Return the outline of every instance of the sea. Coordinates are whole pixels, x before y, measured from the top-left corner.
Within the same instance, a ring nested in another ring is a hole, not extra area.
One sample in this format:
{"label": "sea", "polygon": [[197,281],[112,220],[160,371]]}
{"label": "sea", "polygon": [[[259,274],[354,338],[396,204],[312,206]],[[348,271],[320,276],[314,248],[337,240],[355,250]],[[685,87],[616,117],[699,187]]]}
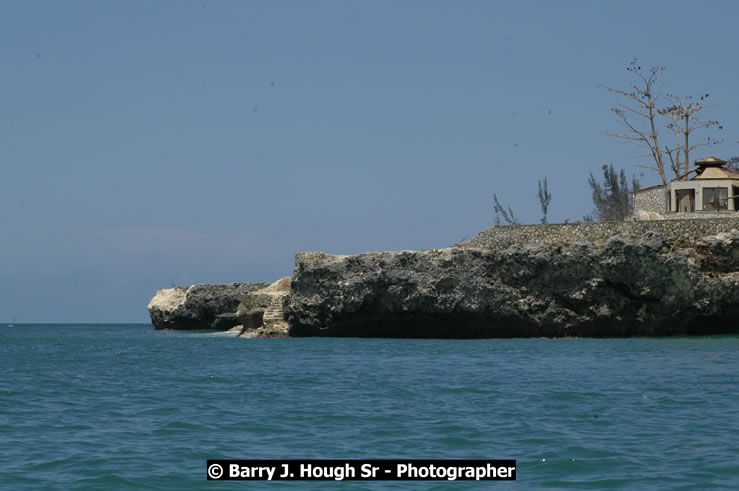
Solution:
{"label": "sea", "polygon": [[[155,331],[150,324],[0,325],[0,490],[42,489],[440,489],[739,489],[739,335],[719,336],[613,339],[504,339],[474,340],[321,338],[272,339],[239,339],[212,332]],[[210,459],[515,459],[516,481],[206,481],[206,461]]]}

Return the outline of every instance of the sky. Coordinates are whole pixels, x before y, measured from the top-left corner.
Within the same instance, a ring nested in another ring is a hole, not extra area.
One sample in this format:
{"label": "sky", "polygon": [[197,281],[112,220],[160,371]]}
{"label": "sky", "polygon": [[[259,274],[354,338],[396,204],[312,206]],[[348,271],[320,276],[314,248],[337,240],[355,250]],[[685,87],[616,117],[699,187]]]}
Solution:
{"label": "sky", "polygon": [[639,177],[643,186],[659,183],[657,176],[637,166],[639,149],[602,134],[620,129],[611,108],[622,101],[603,87],[627,88],[631,78],[625,67],[636,56],[643,67],[663,66],[663,93],[694,95],[709,93],[714,105],[703,114],[722,123],[724,129],[701,134],[724,139],[726,143],[694,152],[693,157],[739,155],[739,53],[735,31],[739,2],[691,2],[349,0],[239,1],[136,0],[80,1],[3,0],[0,9],[0,323],[149,322],[146,306],[157,289],[180,285],[274,280],[292,274],[295,252],[318,250],[346,255],[368,251],[441,248],[471,237],[494,222],[493,193],[525,223],[540,222],[537,182],[546,178],[551,195],[549,222],[577,221],[593,209],[587,177],[609,163]]}

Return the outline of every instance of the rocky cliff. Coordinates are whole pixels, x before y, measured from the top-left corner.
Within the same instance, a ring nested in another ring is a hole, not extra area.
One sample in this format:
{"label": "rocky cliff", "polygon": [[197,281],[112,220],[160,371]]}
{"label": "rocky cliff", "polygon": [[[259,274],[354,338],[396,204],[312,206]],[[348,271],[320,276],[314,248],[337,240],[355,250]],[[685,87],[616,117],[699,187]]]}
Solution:
{"label": "rocky cliff", "polygon": [[236,313],[239,304],[246,293],[267,287],[269,283],[233,283],[220,285],[200,284],[189,286],[183,286],[159,290],[149,303],[148,308],[155,329],[212,329],[227,330],[239,324]]}
{"label": "rocky cliff", "polygon": [[244,294],[236,313],[240,323],[237,335],[249,338],[287,337],[289,327],[284,318],[283,305],[285,296],[290,292],[291,278],[286,276],[264,288]]}
{"label": "rocky cliff", "polygon": [[471,241],[444,249],[371,253],[349,256],[338,256],[319,253],[298,253],[291,289],[283,304],[290,336],[345,336],[466,338],[487,337],[640,336],[739,332],[739,231],[734,230],[692,240],[690,244],[649,231],[640,236],[616,235],[600,243],[581,241],[542,244],[520,243],[501,248],[488,246],[496,231],[489,229]]}

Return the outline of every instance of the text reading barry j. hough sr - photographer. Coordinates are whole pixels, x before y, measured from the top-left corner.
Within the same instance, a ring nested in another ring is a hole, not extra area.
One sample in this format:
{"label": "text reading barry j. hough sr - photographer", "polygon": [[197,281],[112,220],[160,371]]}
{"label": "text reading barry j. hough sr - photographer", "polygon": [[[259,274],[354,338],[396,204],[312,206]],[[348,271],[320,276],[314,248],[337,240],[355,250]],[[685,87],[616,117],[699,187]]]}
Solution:
{"label": "text reading barry j. hough sr - photographer", "polygon": [[207,480],[380,480],[441,480],[445,481],[494,480],[516,480],[516,460],[511,460],[207,460]]}

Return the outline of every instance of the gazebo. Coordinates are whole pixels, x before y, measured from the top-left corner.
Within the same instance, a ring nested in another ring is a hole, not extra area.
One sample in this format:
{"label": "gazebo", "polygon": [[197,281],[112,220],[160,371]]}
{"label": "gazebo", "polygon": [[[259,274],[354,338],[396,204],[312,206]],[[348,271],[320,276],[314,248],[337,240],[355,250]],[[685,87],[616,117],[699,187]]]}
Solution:
{"label": "gazebo", "polygon": [[[668,211],[679,213],[706,211],[710,212],[731,211],[739,211],[739,173],[726,168],[726,161],[711,156],[695,162],[696,168],[676,178],[668,184]],[[689,179],[682,180],[692,173],[696,174]]]}

